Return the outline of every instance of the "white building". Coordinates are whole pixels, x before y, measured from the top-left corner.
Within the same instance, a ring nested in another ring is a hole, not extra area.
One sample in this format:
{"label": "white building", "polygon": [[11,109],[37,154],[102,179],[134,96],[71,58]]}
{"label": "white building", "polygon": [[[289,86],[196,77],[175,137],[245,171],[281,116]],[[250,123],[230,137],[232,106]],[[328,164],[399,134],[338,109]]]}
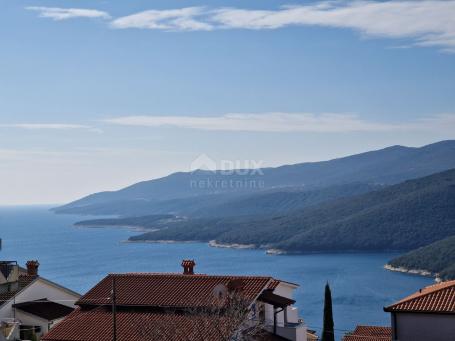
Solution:
{"label": "white building", "polygon": [[268,288],[261,293],[256,304],[263,305],[265,310],[264,319],[265,325],[269,327],[270,331],[280,336],[290,340],[306,340],[307,328],[299,317],[298,308],[292,305],[295,303],[293,298],[294,290],[298,288],[298,285],[296,284],[281,280],[273,279]]}
{"label": "white building", "polygon": [[0,341],[19,340],[28,340],[33,338],[40,339],[41,336],[46,333],[57,323],[74,310],[74,303],[79,299],[80,295],[70,290],[48,280],[38,275],[39,262],[35,261],[28,261],[26,269],[22,268],[14,261],[0,261]]}

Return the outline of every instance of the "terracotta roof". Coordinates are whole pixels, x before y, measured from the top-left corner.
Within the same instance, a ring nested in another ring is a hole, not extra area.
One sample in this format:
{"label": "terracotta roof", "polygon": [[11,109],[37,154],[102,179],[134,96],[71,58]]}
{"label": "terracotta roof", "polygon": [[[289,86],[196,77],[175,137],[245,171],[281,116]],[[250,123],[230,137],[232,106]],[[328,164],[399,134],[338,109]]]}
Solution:
{"label": "terracotta roof", "polygon": [[[79,307],[56,326],[41,340],[46,341],[112,341],[112,332],[111,291],[115,281],[117,312],[117,335],[119,340],[214,340],[227,339],[238,326],[239,321],[234,327],[229,315],[210,315],[196,308],[212,307],[215,302],[215,294],[219,289],[239,291],[248,304],[258,298],[265,289],[278,286],[279,282],[270,277],[254,276],[224,276],[195,274],[143,273],[129,273],[125,274],[111,274],[106,277],[76,302]],[[294,303],[292,299],[285,303]]]}
{"label": "terracotta roof", "polygon": [[343,337],[343,341],[388,341],[392,339],[392,332],[391,327],[373,326],[368,326],[358,325],[353,333],[347,334]]}
{"label": "terracotta roof", "polygon": [[269,284],[268,289],[272,289],[273,290],[279,285],[281,281],[276,279],[273,279],[271,283]]}
{"label": "terracotta roof", "polygon": [[[224,340],[234,331],[229,331],[222,317],[158,313],[135,311],[117,311],[117,339],[125,341],[130,340],[185,340],[189,341],[204,340]],[[113,340],[112,313],[106,305],[89,310],[77,309],[62,322],[58,324],[46,335],[40,340],[44,341],[109,341]]]}
{"label": "terracotta roof", "polygon": [[455,280],[444,282],[426,287],[394,304],[384,308],[384,311],[389,312],[414,312],[437,313],[455,313]]}
{"label": "terracotta roof", "polygon": [[23,311],[30,314],[37,316],[50,321],[62,318],[66,316],[71,313],[75,309],[70,307],[54,302],[48,300],[46,298],[38,300],[27,302],[19,303],[12,306]]}
{"label": "terracotta roof", "polygon": [[30,284],[36,279],[39,278],[36,276],[20,275],[18,281],[18,286],[17,290],[12,291],[3,293],[0,293],[0,306],[2,305],[11,299],[20,292],[26,287]]}
{"label": "terracotta roof", "polygon": [[214,288],[222,284],[228,288],[233,281],[243,281],[242,295],[244,299],[253,301],[269,284],[272,280],[272,277],[248,276],[220,276],[198,275],[166,274],[144,273],[131,273],[129,274],[111,274],[106,277],[81,298],[76,304],[81,305],[97,305],[110,304],[113,278],[115,277],[116,287],[116,301],[118,306],[145,306],[168,307],[197,307],[208,306],[212,304],[214,298],[213,293]]}

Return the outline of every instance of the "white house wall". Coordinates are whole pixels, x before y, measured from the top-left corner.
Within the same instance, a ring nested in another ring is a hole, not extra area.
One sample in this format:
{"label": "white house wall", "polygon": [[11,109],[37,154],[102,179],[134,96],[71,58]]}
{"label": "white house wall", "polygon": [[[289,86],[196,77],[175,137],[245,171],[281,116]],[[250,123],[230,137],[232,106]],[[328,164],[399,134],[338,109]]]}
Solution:
{"label": "white house wall", "polygon": [[[16,295],[15,304],[47,298],[49,301],[53,301],[70,307],[75,307],[74,303],[80,296],[76,294],[52,284],[40,278],[39,278],[23,289],[20,293]],[[0,321],[11,321],[14,317],[13,305],[15,301],[11,300],[0,307]],[[17,314],[19,310],[17,308],[16,313]],[[38,322],[36,325],[40,325]]]}
{"label": "white house wall", "polygon": [[58,303],[64,305],[75,308],[75,301],[79,299],[80,296],[76,294],[52,284],[40,278],[39,278],[16,296],[16,303],[19,303],[31,301],[39,299],[46,298],[50,301],[53,301]]}
{"label": "white house wall", "polygon": [[36,327],[37,326],[41,327],[41,332],[37,335],[40,336],[48,332],[49,328],[48,321],[44,319],[38,317],[19,310],[17,310],[16,313],[16,319],[20,321],[21,325],[28,326],[32,326]]}
{"label": "white house wall", "polygon": [[[280,282],[276,288],[274,289],[273,293],[286,298],[293,299],[294,290],[298,287],[288,283],[284,282]],[[288,313],[288,322],[297,323],[298,319],[298,309],[295,307],[287,307]],[[269,324],[273,324],[273,306],[269,304],[265,304],[265,314],[266,320]],[[277,324],[283,327],[284,323],[284,312],[277,313]]]}

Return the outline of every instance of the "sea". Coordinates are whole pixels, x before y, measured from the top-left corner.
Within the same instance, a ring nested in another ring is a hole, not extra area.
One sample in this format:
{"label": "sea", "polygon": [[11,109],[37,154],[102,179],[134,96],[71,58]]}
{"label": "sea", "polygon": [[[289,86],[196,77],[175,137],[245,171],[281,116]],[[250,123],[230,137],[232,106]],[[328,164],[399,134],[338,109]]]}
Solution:
{"label": "sea", "polygon": [[388,271],[383,268],[384,264],[399,254],[391,253],[326,253],[299,255],[267,255],[263,250],[214,248],[204,243],[127,243],[127,238],[139,232],[124,228],[76,228],[73,223],[92,217],[71,215],[58,215],[51,212],[49,206],[27,206],[23,207],[0,207],[0,237],[2,241],[0,260],[16,260],[23,266],[27,260],[36,259],[40,262],[39,274],[51,280],[83,294],[109,273],[138,272],[181,272],[181,259],[194,259],[196,263],[195,272],[209,274],[265,275],[299,284],[295,297],[301,316],[309,328],[320,334],[322,326],[324,287],[328,281],[332,291],[334,322],[338,340],[346,332],[354,329],[357,324],[390,326],[390,315],[382,311],[384,307],[432,283],[434,279],[419,276]]}

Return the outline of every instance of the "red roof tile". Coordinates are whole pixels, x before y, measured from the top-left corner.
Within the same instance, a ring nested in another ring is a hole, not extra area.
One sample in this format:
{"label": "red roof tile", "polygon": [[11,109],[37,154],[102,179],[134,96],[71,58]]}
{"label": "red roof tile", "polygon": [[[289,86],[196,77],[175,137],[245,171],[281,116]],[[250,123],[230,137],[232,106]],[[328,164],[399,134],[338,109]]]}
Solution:
{"label": "red roof tile", "polygon": [[272,289],[273,290],[279,285],[281,281],[279,280],[273,279],[273,281],[269,284],[268,289]]}
{"label": "red roof tile", "polygon": [[343,341],[388,341],[392,339],[392,334],[391,327],[373,326],[365,326],[359,325],[353,332],[344,336]]}
{"label": "red roof tile", "polygon": [[432,313],[430,312],[439,313],[455,313],[455,280],[448,281],[426,287],[388,307],[383,309],[387,312],[423,312]]}
{"label": "red roof tile", "polygon": [[268,289],[273,289],[273,290],[281,283],[287,284],[295,287],[299,287],[299,284],[298,284],[291,282],[282,280],[274,279],[273,280],[269,285]]}
{"label": "red roof tile", "polygon": [[[116,320],[117,326],[116,331],[118,340],[122,341],[139,340],[185,340],[189,341],[204,340],[226,340],[228,336],[232,334],[233,330],[229,331],[223,317],[215,316],[202,316],[132,311],[117,311]],[[111,341],[113,332],[112,312],[109,307],[104,306],[88,310],[78,309],[68,316],[64,321],[57,325],[46,335],[40,340],[45,341]]]}
{"label": "red roof tile", "polygon": [[112,313],[110,307],[112,286],[115,278],[117,313],[117,330],[118,340],[124,341],[135,340],[226,340],[239,325],[234,326],[228,315],[209,315],[202,313],[206,311],[193,308],[212,307],[215,302],[215,290],[239,290],[247,304],[255,300],[267,288],[277,286],[279,282],[270,277],[252,276],[223,276],[150,273],[109,274],[77,302],[80,307],[51,330],[42,340],[47,341],[112,341]]}
{"label": "red roof tile", "polygon": [[243,285],[242,296],[247,300],[253,301],[269,284],[272,280],[272,277],[247,276],[219,276],[197,275],[139,273],[132,273],[130,274],[111,274],[106,277],[79,300],[76,304],[81,305],[97,305],[110,304],[113,277],[115,276],[116,286],[116,301],[118,306],[145,306],[168,307],[195,307],[208,306],[212,304],[214,296],[213,291],[215,287],[222,284],[228,288],[231,281],[243,281]]}

